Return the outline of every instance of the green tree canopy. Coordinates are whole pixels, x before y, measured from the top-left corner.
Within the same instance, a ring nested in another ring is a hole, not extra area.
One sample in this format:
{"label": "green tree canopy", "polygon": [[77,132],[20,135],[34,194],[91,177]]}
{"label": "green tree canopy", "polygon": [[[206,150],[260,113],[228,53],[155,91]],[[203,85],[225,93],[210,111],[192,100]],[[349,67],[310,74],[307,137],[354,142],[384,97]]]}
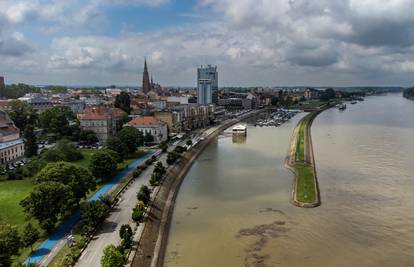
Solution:
{"label": "green tree canopy", "polygon": [[114,106],[121,109],[124,111],[128,114],[130,113],[131,109],[130,105],[131,101],[130,96],[129,94],[125,92],[121,92],[120,94],[116,96],[115,102]]}
{"label": "green tree canopy", "polygon": [[93,175],[98,179],[103,180],[107,180],[111,178],[116,173],[117,167],[117,158],[116,158],[112,155],[106,151],[98,151],[92,155],[90,165],[90,169]]}
{"label": "green tree canopy", "polygon": [[11,261],[10,259],[13,255],[17,255],[21,244],[19,235],[16,227],[9,225],[0,225],[0,262],[1,266],[9,266],[11,265]]}
{"label": "green tree canopy", "polygon": [[109,245],[104,248],[103,255],[101,259],[101,266],[104,267],[122,267],[124,264],[124,260],[123,256],[119,250],[113,245]]}
{"label": "green tree canopy", "polygon": [[57,143],[55,147],[45,150],[42,152],[41,157],[48,162],[66,161],[71,162],[79,160],[83,158],[83,157],[82,153],[78,150],[76,148],[72,142],[66,139],[62,139],[57,142]]}
{"label": "green tree canopy", "polygon": [[135,128],[131,126],[125,126],[127,127],[123,127],[121,131],[119,131],[118,136],[121,141],[127,146],[128,153],[131,154],[135,152],[138,147],[143,145],[143,136],[142,132]]}
{"label": "green tree canopy", "polygon": [[111,137],[109,137],[106,142],[106,146],[107,148],[116,152],[117,152],[121,160],[125,158],[128,152],[128,149],[126,145],[122,142],[120,138],[113,136]]}
{"label": "green tree canopy", "polygon": [[97,136],[96,137],[96,133],[90,130],[81,130],[79,136],[79,141],[83,142],[87,144],[93,144],[98,142],[99,140]]}
{"label": "green tree canopy", "polygon": [[25,127],[23,138],[24,138],[25,146],[25,153],[27,157],[31,157],[37,155],[38,147],[37,143],[36,142],[36,136],[34,132],[34,126],[30,124]]}
{"label": "green tree canopy", "polygon": [[40,225],[44,230],[49,231],[53,229],[59,215],[63,215],[68,211],[72,210],[76,203],[76,199],[73,194],[70,187],[58,182],[43,182],[35,187],[28,197],[22,200],[21,204],[27,214],[31,215],[38,220]]}
{"label": "green tree canopy", "polygon": [[11,102],[11,109],[8,113],[10,117],[18,128],[22,131],[24,130],[26,126],[30,124],[34,127],[34,125],[36,121],[36,115],[30,106],[25,102],[18,100],[14,100],[12,101]]}
{"label": "green tree canopy", "polygon": [[32,251],[33,251],[32,245],[38,240],[40,234],[38,230],[30,223],[26,224],[22,234],[22,245],[25,247],[29,247],[29,245]]}
{"label": "green tree canopy", "polygon": [[144,142],[147,143],[153,143],[154,141],[154,136],[150,133],[147,132],[144,136]]}
{"label": "green tree canopy", "polygon": [[35,177],[35,181],[37,184],[45,182],[57,182],[69,187],[77,201],[79,201],[86,196],[89,191],[94,189],[96,185],[96,182],[94,178],[87,169],[77,166],[77,165],[65,162],[48,163]]}
{"label": "green tree canopy", "polygon": [[70,108],[66,106],[56,106],[46,110],[39,115],[39,126],[43,129],[48,133],[52,133],[57,134],[60,136],[68,136],[72,135],[71,127],[70,126],[70,122],[75,120],[76,118]]}
{"label": "green tree canopy", "polygon": [[110,210],[110,207],[105,203],[101,200],[97,200],[95,201],[91,201],[87,202],[82,206],[81,211],[81,218],[83,225],[83,230],[88,234],[92,232],[95,228],[108,214]]}

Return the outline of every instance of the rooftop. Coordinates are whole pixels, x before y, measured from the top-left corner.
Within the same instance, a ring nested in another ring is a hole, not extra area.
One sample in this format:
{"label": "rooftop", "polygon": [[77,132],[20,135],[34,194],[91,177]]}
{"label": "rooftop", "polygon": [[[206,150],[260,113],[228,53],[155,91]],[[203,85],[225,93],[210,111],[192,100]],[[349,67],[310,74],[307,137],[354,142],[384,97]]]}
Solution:
{"label": "rooftop", "polygon": [[77,115],[80,120],[103,120],[110,119],[114,117],[121,117],[126,115],[126,113],[120,109],[118,108],[108,107],[102,106],[99,106],[95,107],[91,107],[87,108]]}
{"label": "rooftop", "polygon": [[139,117],[136,117],[129,122],[127,123],[132,126],[155,125],[161,124],[164,122],[162,122],[153,116],[143,116]]}

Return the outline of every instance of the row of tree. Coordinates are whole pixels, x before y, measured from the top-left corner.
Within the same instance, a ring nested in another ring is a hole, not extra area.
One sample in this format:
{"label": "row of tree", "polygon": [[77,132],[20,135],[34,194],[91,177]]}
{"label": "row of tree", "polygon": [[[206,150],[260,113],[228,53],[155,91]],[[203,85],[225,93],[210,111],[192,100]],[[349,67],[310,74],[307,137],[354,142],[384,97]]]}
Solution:
{"label": "row of tree", "polygon": [[414,87],[410,87],[412,88],[408,88],[403,91],[403,96],[407,98],[414,98]]}

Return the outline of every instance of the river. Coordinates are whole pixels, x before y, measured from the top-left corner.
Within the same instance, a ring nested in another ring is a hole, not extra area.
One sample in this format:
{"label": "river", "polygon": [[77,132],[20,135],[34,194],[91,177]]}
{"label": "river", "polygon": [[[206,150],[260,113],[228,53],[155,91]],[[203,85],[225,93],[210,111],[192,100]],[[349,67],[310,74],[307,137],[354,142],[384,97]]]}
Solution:
{"label": "river", "polygon": [[289,201],[293,175],[283,166],[293,128],[303,114],[296,116],[292,121],[277,128],[256,127],[248,124],[248,135],[245,142],[233,142],[231,136],[223,134],[210,144],[194,164],[183,183],[178,196],[171,226],[164,266],[187,266],[191,267],[216,266],[286,266],[290,267],[315,266],[414,266],[414,155],[414,101],[406,100],[399,93],[385,96],[373,96],[355,105],[349,105],[345,111],[330,109],[319,115],[312,126],[312,135],[322,203],[320,207],[308,209],[292,206]]}

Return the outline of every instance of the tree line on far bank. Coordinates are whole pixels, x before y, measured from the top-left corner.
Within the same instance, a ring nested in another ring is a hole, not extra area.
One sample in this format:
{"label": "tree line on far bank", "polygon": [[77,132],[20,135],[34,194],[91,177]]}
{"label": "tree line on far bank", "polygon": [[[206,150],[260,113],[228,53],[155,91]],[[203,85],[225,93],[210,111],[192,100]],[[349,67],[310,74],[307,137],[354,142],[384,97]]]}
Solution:
{"label": "tree line on far bank", "polygon": [[412,88],[408,88],[403,91],[403,95],[404,97],[414,99],[414,87],[410,87]]}

